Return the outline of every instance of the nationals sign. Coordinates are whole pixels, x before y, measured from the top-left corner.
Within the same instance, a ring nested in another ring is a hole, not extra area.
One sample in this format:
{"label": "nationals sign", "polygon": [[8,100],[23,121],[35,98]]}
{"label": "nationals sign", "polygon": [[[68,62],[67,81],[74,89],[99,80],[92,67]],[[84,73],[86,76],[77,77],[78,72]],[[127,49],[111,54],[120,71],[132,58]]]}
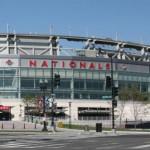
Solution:
{"label": "nationals sign", "polygon": [[52,68],[50,67],[57,68],[62,68],[77,69],[84,69],[99,70],[110,70],[111,65],[109,64],[111,63],[106,63],[102,62],[104,63],[94,62],[84,61],[68,60],[51,60],[53,61],[47,60],[37,60],[32,59],[28,60],[28,63],[29,67],[46,68]]}

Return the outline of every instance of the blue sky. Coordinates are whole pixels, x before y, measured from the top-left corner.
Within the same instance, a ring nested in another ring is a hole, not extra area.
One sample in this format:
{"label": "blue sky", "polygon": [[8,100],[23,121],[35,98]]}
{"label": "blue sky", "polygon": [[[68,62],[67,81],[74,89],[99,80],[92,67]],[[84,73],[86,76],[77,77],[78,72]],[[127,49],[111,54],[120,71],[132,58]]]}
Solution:
{"label": "blue sky", "polygon": [[14,30],[18,33],[35,33],[48,34],[51,32],[55,34],[66,34],[86,36],[93,36],[105,38],[109,37],[115,40],[116,36],[120,40],[130,41],[137,42],[142,42],[146,44],[150,44],[150,0],[0,0],[0,32],[6,32],[6,24],[9,24],[9,30],[12,31]]}

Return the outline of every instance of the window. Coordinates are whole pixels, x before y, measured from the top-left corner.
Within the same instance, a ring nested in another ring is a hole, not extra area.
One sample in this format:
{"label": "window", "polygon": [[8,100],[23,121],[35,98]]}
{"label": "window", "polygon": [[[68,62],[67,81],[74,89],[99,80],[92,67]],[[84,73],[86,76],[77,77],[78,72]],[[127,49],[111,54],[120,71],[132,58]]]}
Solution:
{"label": "window", "polygon": [[148,92],[148,84],[146,83],[141,83],[141,92]]}
{"label": "window", "polygon": [[34,79],[32,78],[22,78],[21,81],[21,88],[34,88]]}
{"label": "window", "polygon": [[13,82],[14,78],[9,77],[5,77],[4,80],[4,87],[13,87]]}
{"label": "window", "polygon": [[77,89],[84,89],[84,80],[76,79],[74,81],[74,88]]}
{"label": "window", "polygon": [[104,81],[98,80],[86,80],[86,88],[90,90],[103,90],[104,85]]}
{"label": "window", "polygon": [[70,89],[70,84],[71,80],[65,79],[60,79],[60,86],[57,88],[64,89]]}

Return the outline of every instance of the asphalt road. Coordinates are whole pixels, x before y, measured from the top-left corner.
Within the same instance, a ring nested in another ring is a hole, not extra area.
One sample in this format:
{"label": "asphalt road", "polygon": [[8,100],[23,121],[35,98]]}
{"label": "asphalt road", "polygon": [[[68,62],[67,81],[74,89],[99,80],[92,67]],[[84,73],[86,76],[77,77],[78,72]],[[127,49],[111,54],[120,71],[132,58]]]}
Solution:
{"label": "asphalt road", "polygon": [[56,138],[55,134],[54,136],[55,138],[54,139],[52,135],[48,137],[49,136],[44,137],[44,135],[1,135],[0,138],[0,149],[7,150],[11,149],[20,150],[28,149],[35,150],[33,149],[40,150],[150,150],[150,135],[129,135],[106,137],[98,137],[80,138],[80,135],[76,138],[66,138],[63,139],[63,137],[59,138],[60,137]]}

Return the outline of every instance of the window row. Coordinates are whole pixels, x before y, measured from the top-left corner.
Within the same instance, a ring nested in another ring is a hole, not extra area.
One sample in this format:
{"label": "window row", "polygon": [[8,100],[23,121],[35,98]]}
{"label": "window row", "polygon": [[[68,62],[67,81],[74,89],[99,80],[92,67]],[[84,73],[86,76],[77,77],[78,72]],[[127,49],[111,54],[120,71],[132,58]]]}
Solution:
{"label": "window row", "polygon": [[[53,73],[57,73],[61,75],[61,78],[72,78],[87,79],[104,79],[106,75],[106,72],[104,71],[95,71],[83,70],[79,70],[63,69],[56,69],[56,67],[53,71],[55,72]],[[31,68],[25,69],[27,68],[22,68],[21,71],[21,77],[41,77],[50,78],[51,76],[51,69],[41,69]]]}
{"label": "window row", "polygon": [[[61,79],[60,82],[60,86],[56,88],[61,89],[72,89],[72,88],[77,89],[81,89],[85,90],[83,89],[99,90],[104,90],[105,82],[106,81],[98,80],[76,80],[72,81],[71,79]],[[34,88],[36,89],[40,87],[39,84],[40,79],[26,78],[21,78],[21,88],[26,89],[30,88],[30,89]],[[48,81],[47,86],[48,89],[51,88],[51,80],[50,78],[46,80]]]}

